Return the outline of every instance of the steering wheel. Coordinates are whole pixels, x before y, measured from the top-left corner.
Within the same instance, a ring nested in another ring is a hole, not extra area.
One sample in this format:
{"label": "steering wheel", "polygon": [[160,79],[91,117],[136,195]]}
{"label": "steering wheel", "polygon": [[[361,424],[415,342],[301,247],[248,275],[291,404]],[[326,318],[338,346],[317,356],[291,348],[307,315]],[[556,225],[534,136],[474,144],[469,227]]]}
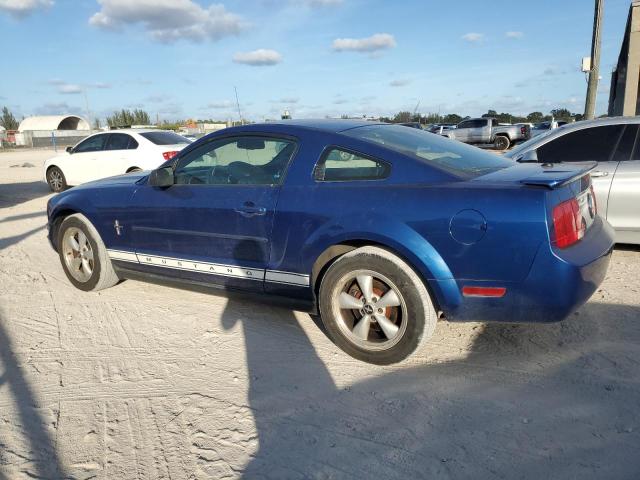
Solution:
{"label": "steering wheel", "polygon": [[230,183],[240,183],[241,180],[246,179],[252,176],[254,171],[254,167],[248,163],[236,161],[228,164],[229,180]]}

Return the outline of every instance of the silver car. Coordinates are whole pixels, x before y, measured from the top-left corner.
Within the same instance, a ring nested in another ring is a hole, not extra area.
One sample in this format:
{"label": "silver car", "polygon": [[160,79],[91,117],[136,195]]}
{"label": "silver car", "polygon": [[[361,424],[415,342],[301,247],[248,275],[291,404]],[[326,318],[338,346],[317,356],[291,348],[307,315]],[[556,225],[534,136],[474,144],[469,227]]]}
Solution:
{"label": "silver car", "polygon": [[599,212],[616,229],[616,242],[622,243],[640,244],[640,137],[639,133],[640,117],[615,117],[587,121],[583,121],[565,125],[537,136],[519,145],[504,156],[520,162],[541,162],[548,163],[597,161],[598,165],[591,173]]}

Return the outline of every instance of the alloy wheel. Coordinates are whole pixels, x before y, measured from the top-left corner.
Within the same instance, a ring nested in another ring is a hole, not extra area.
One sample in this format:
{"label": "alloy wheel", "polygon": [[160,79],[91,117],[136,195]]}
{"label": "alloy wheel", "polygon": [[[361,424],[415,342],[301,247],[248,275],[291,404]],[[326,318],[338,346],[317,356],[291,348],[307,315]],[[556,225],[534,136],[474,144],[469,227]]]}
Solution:
{"label": "alloy wheel", "polygon": [[368,350],[377,351],[389,349],[398,343],[405,333],[407,325],[407,307],[400,291],[389,279],[379,273],[368,270],[359,270],[346,275],[338,282],[333,294],[333,307],[336,311],[337,323],[346,338],[358,347]]}
{"label": "alloy wheel", "polygon": [[93,249],[85,233],[77,227],[70,227],[65,232],[63,238],[61,247],[63,250],[64,258],[67,269],[74,279],[85,284],[91,277],[95,266]]}

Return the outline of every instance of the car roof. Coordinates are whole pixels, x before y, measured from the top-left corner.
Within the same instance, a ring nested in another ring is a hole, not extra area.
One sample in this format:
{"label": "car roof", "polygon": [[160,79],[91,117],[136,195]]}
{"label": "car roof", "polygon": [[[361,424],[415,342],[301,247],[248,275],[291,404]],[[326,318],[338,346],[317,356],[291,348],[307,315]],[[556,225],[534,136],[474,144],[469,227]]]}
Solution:
{"label": "car roof", "polygon": [[563,132],[570,130],[576,130],[598,126],[625,124],[640,124],[640,116],[627,116],[623,117],[620,116],[616,117],[608,117],[589,120],[584,120],[571,123],[567,123],[557,130],[561,128]]}
{"label": "car roof", "polygon": [[383,124],[383,122],[355,119],[286,119],[288,120],[273,121],[257,124],[245,125],[245,127],[253,126],[262,127],[272,125],[286,126],[305,129],[310,129],[333,133],[339,133],[354,128],[365,126]]}

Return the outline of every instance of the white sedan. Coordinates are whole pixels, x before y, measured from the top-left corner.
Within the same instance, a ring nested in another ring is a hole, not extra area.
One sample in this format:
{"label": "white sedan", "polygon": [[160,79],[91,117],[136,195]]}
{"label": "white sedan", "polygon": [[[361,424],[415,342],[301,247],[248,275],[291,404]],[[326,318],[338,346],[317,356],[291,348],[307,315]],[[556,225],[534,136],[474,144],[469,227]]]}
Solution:
{"label": "white sedan", "polygon": [[154,169],[171,158],[191,142],[187,139],[171,131],[149,129],[129,129],[98,133],[90,136],[73,147],[68,147],[65,153],[50,159],[44,163],[44,178],[53,192],[63,191],[68,187],[103,178],[137,171]]}

